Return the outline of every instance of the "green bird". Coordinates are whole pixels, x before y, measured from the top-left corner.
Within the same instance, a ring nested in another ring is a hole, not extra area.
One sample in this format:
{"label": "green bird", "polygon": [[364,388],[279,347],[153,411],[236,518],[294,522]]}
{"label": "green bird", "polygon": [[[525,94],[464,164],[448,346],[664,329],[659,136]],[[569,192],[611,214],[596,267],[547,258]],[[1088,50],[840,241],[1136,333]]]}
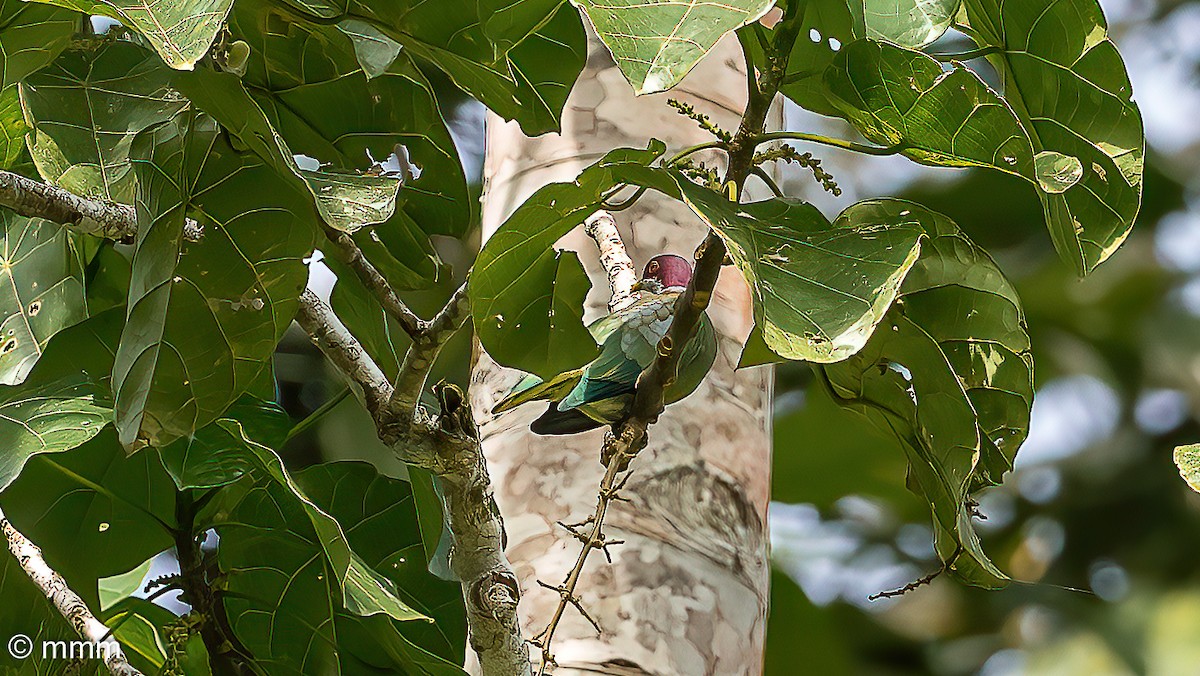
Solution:
{"label": "green bird", "polygon": [[[559,374],[546,381],[532,375],[527,376],[492,410],[499,414],[531,401],[550,401],[548,408],[530,427],[533,432],[543,435],[574,434],[617,422],[629,415],[638,378],[657,356],[658,343],[667,333],[672,323],[676,301],[691,279],[692,269],[687,259],[671,254],[661,254],[648,261],[642,279],[633,286],[639,299],[629,306],[592,323],[588,329],[600,347],[600,355],[581,368]],[[679,401],[693,392],[710,369],[716,354],[716,337],[708,316],[704,315],[692,337],[683,349],[677,379],[665,391],[666,404]]]}

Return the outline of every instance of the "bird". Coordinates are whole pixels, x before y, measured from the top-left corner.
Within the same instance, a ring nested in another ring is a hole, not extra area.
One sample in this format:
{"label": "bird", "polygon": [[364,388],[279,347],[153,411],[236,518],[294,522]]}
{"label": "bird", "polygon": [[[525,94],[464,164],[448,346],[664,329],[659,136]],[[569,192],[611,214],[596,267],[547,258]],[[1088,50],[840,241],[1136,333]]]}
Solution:
{"label": "bird", "polygon": [[[639,295],[635,302],[591,323],[587,328],[601,349],[599,355],[588,364],[545,380],[531,374],[522,379],[493,409],[494,415],[533,401],[550,401],[546,411],[530,425],[531,432],[541,435],[569,435],[616,423],[630,414],[638,377],[657,358],[659,341],[667,334],[672,323],[676,301],[691,280],[692,268],[686,258],[673,254],[661,254],[652,258],[645,267],[642,277],[632,288]],[[696,389],[713,364],[717,346],[715,332],[705,313],[680,357],[678,376],[664,391],[666,404],[681,400]]]}

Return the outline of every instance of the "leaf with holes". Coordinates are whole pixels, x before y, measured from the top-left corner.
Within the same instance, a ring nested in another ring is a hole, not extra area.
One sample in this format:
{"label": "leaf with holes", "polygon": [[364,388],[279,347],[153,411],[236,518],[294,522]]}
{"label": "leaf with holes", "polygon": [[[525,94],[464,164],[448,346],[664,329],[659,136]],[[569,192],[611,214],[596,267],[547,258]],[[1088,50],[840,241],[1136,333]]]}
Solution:
{"label": "leaf with holes", "polygon": [[586,13],[601,40],[608,48],[624,75],[639,95],[667,90],[675,86],[716,44],[727,33],[761,18],[774,5],[774,0],[727,0],[723,3],[698,0],[571,0]]}
{"label": "leaf with holes", "polygon": [[94,47],[68,50],[47,68],[26,78],[21,85],[23,105],[33,127],[30,149],[35,165],[43,179],[79,195],[98,200],[132,204],[134,192],[129,153],[135,134],[169,119],[187,105],[187,101],[169,87],[169,72],[155,55],[133,44],[121,42],[106,42]]}
{"label": "leaf with holes", "polygon": [[0,457],[0,490],[4,490],[18,477],[29,458],[39,454],[60,453],[78,447],[97,435],[109,422],[112,410],[98,401],[98,389],[82,375],[45,384],[39,383],[17,388],[0,389],[0,443],[5,450]]}
{"label": "leaf with holes", "polygon": [[887,41],[906,47],[918,48],[931,44],[943,35],[952,24],[956,13],[962,0],[855,0],[849,4],[857,22],[865,28],[865,37]]}
{"label": "leaf with holes", "polygon": [[45,350],[50,339],[57,333],[86,319],[88,312],[85,300],[84,269],[85,262],[74,237],[59,225],[45,220],[21,217],[7,210],[0,210],[0,224],[4,235],[3,263],[0,267],[0,348],[0,384],[13,385],[23,382]]}
{"label": "leaf with holes", "polygon": [[884,430],[893,432],[909,457],[910,487],[927,500],[933,511],[937,551],[952,572],[969,583],[985,587],[1004,587],[1009,578],[993,565],[982,549],[974,530],[970,493],[998,482],[1009,469],[1027,433],[1033,395],[1030,344],[1016,292],[987,254],[968,240],[950,220],[915,204],[890,199],[855,204],[842,218],[920,227],[928,237],[920,259],[904,281],[898,301],[862,351],[842,363],[824,366],[824,381],[835,401],[867,416]]}
{"label": "leaf with holes", "polygon": [[1050,152],[1079,160],[1082,175],[1060,192],[1041,192],[1047,224],[1058,253],[1084,275],[1106,260],[1128,236],[1141,205],[1145,141],[1141,113],[1131,97],[1132,90],[1125,66],[1109,34],[1103,13],[1097,0],[1047,3],[1041,0],[964,0],[960,28],[982,45],[999,51],[988,58],[1003,76],[1004,93],[1030,137],[1036,154]]}
{"label": "leaf with holes", "polygon": [[[129,295],[128,317],[113,369],[117,427],[123,443],[134,449],[146,444],[161,446],[191,433],[219,417],[229,405],[254,384],[295,313],[297,299],[308,278],[304,259],[311,253],[315,237],[308,198],[279,179],[277,174],[255,157],[232,149],[211,118],[189,109],[167,124],[139,136],[132,152],[138,183],[138,232]],[[195,217],[206,230],[202,241],[184,244],[181,231],[186,216]]]}
{"label": "leaf with holes", "polygon": [[91,15],[99,15],[113,18],[144,36],[163,60],[174,69],[190,70],[208,52],[233,4],[233,0],[174,0],[167,2],[148,0],[28,0],[76,10]]}

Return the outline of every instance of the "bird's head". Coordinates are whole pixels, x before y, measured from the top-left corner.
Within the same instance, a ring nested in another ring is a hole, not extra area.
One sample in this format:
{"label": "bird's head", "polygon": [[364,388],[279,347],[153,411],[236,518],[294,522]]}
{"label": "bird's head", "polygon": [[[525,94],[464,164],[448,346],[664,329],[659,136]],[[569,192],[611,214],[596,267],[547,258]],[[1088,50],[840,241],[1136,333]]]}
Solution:
{"label": "bird's head", "polygon": [[653,258],[647,263],[641,280],[635,285],[634,290],[644,290],[659,291],[670,288],[684,288],[689,283],[692,275],[692,268],[689,262],[683,257],[672,254],[661,254]]}

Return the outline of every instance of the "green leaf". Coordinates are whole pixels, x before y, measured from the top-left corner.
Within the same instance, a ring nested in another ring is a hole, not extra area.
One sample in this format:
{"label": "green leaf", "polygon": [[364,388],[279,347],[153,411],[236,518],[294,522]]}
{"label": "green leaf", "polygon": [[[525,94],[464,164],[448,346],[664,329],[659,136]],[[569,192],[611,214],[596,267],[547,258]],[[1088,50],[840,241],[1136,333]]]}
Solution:
{"label": "green leaf", "polygon": [[[222,540],[218,560],[222,570],[231,571],[226,610],[235,633],[272,674],[311,674],[342,673],[339,665],[351,658],[341,644],[342,620],[358,621],[340,610],[341,604],[357,615],[375,615],[388,606],[387,614],[364,619],[388,625],[388,619],[411,620],[425,617],[397,600],[395,583],[375,572],[351,550],[337,521],[316,505],[286,473],[273,454],[263,464],[271,478],[254,486],[231,510],[227,520],[216,524]],[[366,524],[378,516],[374,509],[389,509],[374,500]],[[389,600],[383,605],[379,591],[386,587]],[[368,495],[348,495],[347,500],[361,500]],[[417,555],[415,565],[424,566]],[[375,588],[367,593],[365,584]]]}
{"label": "green leaf", "polygon": [[399,4],[386,0],[352,0],[346,3],[322,0],[309,1],[291,11],[277,8],[284,22],[305,25],[299,30],[308,30],[347,14],[403,46],[400,59],[407,53],[432,63],[445,72],[457,86],[506,119],[518,121],[526,135],[535,135],[558,130],[566,95],[583,68],[586,55],[586,38],[578,12],[563,9],[561,0],[483,0],[454,6],[450,12],[442,3],[407,1]]}
{"label": "green leaf", "polygon": [[1181,476],[1193,490],[1200,492],[1200,445],[1195,444],[1177,447],[1174,452],[1174,460],[1179,470]]}
{"label": "green leaf", "polygon": [[305,191],[323,221],[334,228],[351,233],[364,226],[389,220],[394,213],[401,182],[398,177],[300,168],[292,149],[277,131],[236,75],[202,68],[194,72],[178,75],[173,81],[199,108],[213,117],[225,130],[234,135],[262,160],[275,169],[279,177],[295,188]]}
{"label": "green leaf", "polygon": [[892,42],[905,47],[918,48],[932,43],[942,36],[951,25],[962,0],[857,0],[851,4],[851,9],[859,23],[865,26],[866,37]]}
{"label": "green leaf", "polygon": [[0,498],[0,503],[18,528],[42,548],[47,561],[92,608],[99,607],[98,580],[124,573],[174,545],[168,529],[174,526],[175,487],[154,453],[143,453],[127,457],[112,430],[107,429],[80,447],[60,454],[35,456]]}
{"label": "green leaf", "polygon": [[31,0],[80,11],[90,15],[108,16],[143,35],[167,64],[175,69],[190,70],[208,52],[233,4],[233,0],[174,0],[170,2],[148,2],[140,0]]}
{"label": "green leaf", "polygon": [[402,45],[389,37],[377,28],[373,24],[355,19],[346,19],[338,23],[338,28],[352,39],[355,55],[367,78],[373,78],[384,74],[400,54]]}
{"label": "green leaf", "polygon": [[61,51],[67,47],[78,28],[83,17],[76,12],[17,0],[4,0],[0,5],[0,42],[5,46],[0,52],[0,90],[5,90],[53,61]]}
{"label": "green leaf", "polygon": [[778,199],[738,205],[692,183],[683,183],[684,200],[725,239],[732,258],[752,288],[756,323],[770,349],[784,358],[824,363],[840,361],[861,349],[897,295],[899,286],[920,253],[920,230],[909,225],[873,220],[850,208],[832,226],[814,206]]}
{"label": "green leaf", "polygon": [[1085,275],[1109,257],[1128,235],[1140,208],[1145,144],[1141,114],[1131,97],[1132,88],[1120,55],[1108,35],[1108,27],[1097,0],[1046,3],[1039,0],[964,0],[961,29],[984,47],[995,47],[1001,53],[987,57],[1003,76],[1004,93],[1030,137],[1036,154],[1048,151],[1080,160],[1083,176],[1061,194],[1045,193],[1041,197],[1054,243],[1061,256]]}
{"label": "green leaf", "polygon": [[[303,259],[311,253],[315,237],[307,198],[278,179],[276,173],[256,158],[235,152],[210,118],[188,110],[172,122],[138,136],[133,167],[138,176],[139,233],[133,263],[128,319],[113,369],[117,427],[123,443],[135,447],[148,443],[160,447],[213,421],[250,386],[267,366],[279,338],[290,324],[308,275]],[[195,216],[206,231],[201,241],[184,246],[181,229],[187,215]]]}
{"label": "green leaf", "polygon": [[144,580],[149,572],[152,564],[152,559],[147,559],[143,563],[127,572],[108,577],[102,578],[98,581],[98,594],[100,602],[99,611],[107,611],[115,605],[130,597],[140,589]]}
{"label": "green leaf", "polygon": [[50,339],[57,333],[86,319],[88,314],[85,298],[83,260],[75,238],[57,224],[40,219],[29,219],[0,209],[0,225],[3,229],[4,242],[0,270],[0,354],[0,384],[15,385],[23,382],[44,352]]}
{"label": "green leaf", "polygon": [[[461,585],[457,582],[440,580],[427,570],[413,491],[408,482],[380,475],[371,465],[359,462],[338,462],[312,466],[297,473],[296,481],[310,497],[340,523],[357,525],[346,533],[350,544],[366,563],[395,583],[399,595],[409,606],[434,619],[434,623],[396,623],[386,618],[376,618],[380,624],[393,626],[410,642],[447,660],[460,661],[466,647],[466,627]],[[413,664],[401,664],[401,668],[411,668]]]}
{"label": "green leaf", "polygon": [[261,440],[261,444],[271,448],[281,447],[291,426],[291,420],[287,413],[273,403],[261,401],[246,395],[227,410],[226,416],[198,430],[194,435],[177,440],[158,450],[165,468],[180,490],[207,489],[228,485],[261,466],[260,457],[250,450],[246,439]]}
{"label": "green leaf", "polygon": [[128,154],[136,134],[169,119],[185,107],[188,102],[169,87],[169,73],[155,55],[132,43],[105,41],[92,47],[67,50],[49,67],[25,79],[21,85],[22,99],[33,130],[30,148],[35,165],[44,179],[78,195],[98,200],[133,204],[134,182]]}
{"label": "green leaf", "polygon": [[11,86],[0,91],[0,169],[9,170],[15,166],[20,158],[25,147],[25,134],[30,130],[24,118],[17,87]]}
{"label": "green leaf", "polygon": [[727,33],[761,18],[774,4],[774,0],[729,0],[720,3],[686,0],[571,0],[585,12],[600,38],[608,48],[627,79],[639,95],[668,90],[676,85],[716,44]]}
{"label": "green leaf", "polygon": [[900,298],[863,350],[846,361],[824,367],[825,380],[836,402],[863,414],[899,439],[908,454],[910,487],[925,498],[933,511],[937,551],[953,572],[967,582],[984,587],[1003,587],[1009,580],[986,556],[974,531],[969,495],[977,489],[1000,482],[1027,433],[1032,399],[1032,358],[1018,297],[995,263],[944,217],[911,203],[889,199],[856,204],[842,217],[920,226],[929,237],[921,256],[902,286]]}
{"label": "green leaf", "polygon": [[845,46],[823,74],[828,101],[869,140],[888,146],[903,145],[905,155],[921,163],[939,166],[978,166],[992,168],[1036,182],[1033,153],[1029,137],[1005,102],[971,71],[958,63],[948,72],[936,60],[917,52],[873,40],[860,40]]}
{"label": "green leaf", "polygon": [[[215,117],[257,153],[289,172],[298,172],[292,153],[306,156],[322,164],[322,171],[379,190],[374,199],[352,194],[346,199],[374,206],[376,214],[348,212],[354,219],[350,225],[330,224],[347,230],[387,220],[398,188],[402,208],[418,223],[432,233],[459,235],[469,226],[470,208],[462,166],[435,99],[432,87],[406,54],[390,59],[385,71],[365,72],[361,64],[363,44],[336,27],[296,20],[295,13],[259,0],[237,4],[229,25],[234,37],[246,42],[251,50],[244,76],[198,71],[195,75],[181,74],[177,81],[190,98]],[[400,175],[373,176],[399,145],[403,147]],[[332,215],[344,211],[335,204],[318,205]],[[328,201],[318,185],[314,194],[323,201]],[[319,178],[319,174],[305,172],[304,177]],[[247,102],[251,97],[262,113]]]}
{"label": "green leaf", "polygon": [[96,387],[77,375],[76,379],[64,380],[44,385],[36,384],[24,387],[0,389],[0,443],[5,452],[0,456],[0,490],[4,490],[15,481],[30,458],[40,454],[62,453],[82,445],[97,435],[110,421],[111,409],[97,404]]}

